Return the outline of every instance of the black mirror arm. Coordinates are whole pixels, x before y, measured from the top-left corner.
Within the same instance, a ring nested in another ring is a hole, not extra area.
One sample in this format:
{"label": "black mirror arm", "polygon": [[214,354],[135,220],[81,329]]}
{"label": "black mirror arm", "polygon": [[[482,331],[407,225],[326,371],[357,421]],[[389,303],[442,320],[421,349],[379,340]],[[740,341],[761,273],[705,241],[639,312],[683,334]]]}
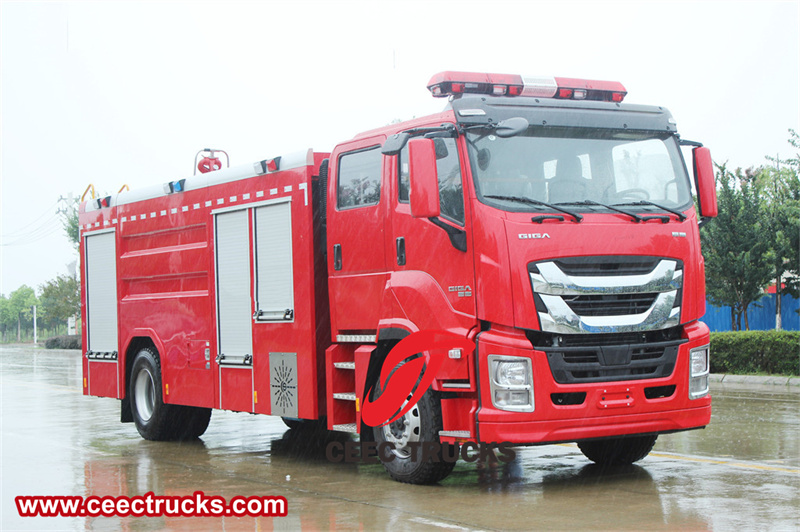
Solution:
{"label": "black mirror arm", "polygon": [[678,141],[680,146],[682,146],[703,147],[703,144],[699,142],[679,138]]}
{"label": "black mirror arm", "polygon": [[397,133],[389,137],[385,143],[381,151],[385,155],[391,156],[399,154],[401,150],[405,147],[409,139],[414,137],[423,136],[427,138],[454,138],[462,133],[462,129],[457,125],[450,123],[444,123],[437,127],[416,128]]}
{"label": "black mirror arm", "polygon": [[454,248],[465,253],[467,250],[466,232],[464,230],[457,228],[445,223],[437,217],[432,217],[427,220],[445,231],[450,239],[450,241]]}

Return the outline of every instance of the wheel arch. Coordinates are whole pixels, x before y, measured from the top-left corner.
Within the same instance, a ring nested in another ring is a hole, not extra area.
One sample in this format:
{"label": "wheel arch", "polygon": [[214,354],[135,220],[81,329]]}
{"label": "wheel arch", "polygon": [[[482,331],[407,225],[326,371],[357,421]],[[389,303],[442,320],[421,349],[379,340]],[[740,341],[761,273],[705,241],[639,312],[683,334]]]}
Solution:
{"label": "wheel arch", "polygon": [[120,421],[124,423],[129,423],[134,422],[131,406],[129,391],[132,367],[136,355],[142,348],[152,348],[156,357],[160,358],[159,351],[152,339],[148,336],[137,336],[130,339],[124,351],[124,356],[123,393],[121,400]]}
{"label": "wheel arch", "polygon": [[[416,329],[412,323],[405,323],[401,325],[392,323],[384,325],[378,329],[377,342],[375,349],[371,352],[363,384],[359,386],[360,395],[362,402],[368,398],[369,391],[377,380],[378,380],[383,363],[391,350],[398,342],[412,333],[411,326],[415,331]],[[372,432],[372,428],[361,419],[359,429],[359,433],[362,441],[374,441],[374,437]]]}
{"label": "wheel arch", "polygon": [[131,371],[136,354],[142,349],[149,347],[155,351],[155,356],[160,360],[161,353],[164,353],[164,346],[154,331],[147,329],[145,330],[136,330],[127,341],[124,351],[124,358],[123,391],[123,400],[128,400],[128,388],[130,381]]}

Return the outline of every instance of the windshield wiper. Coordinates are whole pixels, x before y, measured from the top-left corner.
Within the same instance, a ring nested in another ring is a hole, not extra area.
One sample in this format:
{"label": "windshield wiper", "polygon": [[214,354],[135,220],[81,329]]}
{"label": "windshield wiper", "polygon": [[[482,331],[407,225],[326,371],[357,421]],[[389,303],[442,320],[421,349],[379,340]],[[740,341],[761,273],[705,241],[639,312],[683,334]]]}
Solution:
{"label": "windshield wiper", "polygon": [[589,200],[583,200],[583,201],[559,203],[566,205],[589,205],[603,207],[616,212],[629,216],[637,223],[644,222],[651,220],[659,220],[663,223],[668,223],[670,220],[668,216],[641,216],[635,213],[609,205]]}
{"label": "windshield wiper", "polygon": [[579,214],[552,204],[525,197],[521,197],[498,195],[486,195],[485,198],[501,200],[515,202],[529,205],[542,206],[565,214],[573,218],[576,223],[580,223],[584,217]]}
{"label": "windshield wiper", "polygon": [[673,214],[678,217],[680,221],[684,221],[687,217],[684,213],[664,206],[654,202],[647,200],[641,200],[636,202],[624,203],[616,204],[614,205],[621,206],[652,206]]}

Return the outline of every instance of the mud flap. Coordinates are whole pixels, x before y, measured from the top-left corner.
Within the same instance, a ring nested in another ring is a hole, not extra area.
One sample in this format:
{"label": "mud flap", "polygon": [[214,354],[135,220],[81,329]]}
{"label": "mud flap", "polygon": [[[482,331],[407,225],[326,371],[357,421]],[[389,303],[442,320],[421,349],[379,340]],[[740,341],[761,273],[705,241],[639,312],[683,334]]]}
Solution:
{"label": "mud flap", "polygon": [[121,406],[120,417],[120,422],[125,423],[133,422],[134,421],[129,398],[127,396],[121,400],[120,402]]}

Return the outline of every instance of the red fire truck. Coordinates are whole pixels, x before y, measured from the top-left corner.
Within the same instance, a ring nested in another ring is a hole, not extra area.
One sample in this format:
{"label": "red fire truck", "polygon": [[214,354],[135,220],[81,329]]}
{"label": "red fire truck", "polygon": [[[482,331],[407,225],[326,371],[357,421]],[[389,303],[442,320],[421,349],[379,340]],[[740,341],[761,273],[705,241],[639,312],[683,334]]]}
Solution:
{"label": "red fire truck", "polygon": [[[630,463],[647,456],[659,434],[704,427],[710,420],[708,328],[699,321],[705,310],[704,268],[697,225],[716,214],[716,197],[710,152],[700,144],[680,139],[672,116],[665,108],[622,103],[627,90],[618,82],[443,71],[430,80],[428,90],[449,102],[441,113],[369,131],[338,145],[331,154],[307,151],[224,169],[213,155],[199,164],[204,173],[84,202],[80,211],[82,273],[84,394],[121,399],[121,421],[133,421],[143,438],[157,440],[196,438],[206,430],[212,409],[278,415],[292,428],[324,424],[328,430],[358,433],[362,441],[390,442],[392,451],[380,456],[392,478],[413,483],[434,483],[449,474],[453,463],[410,452],[419,443],[506,442],[517,445],[576,441],[584,455],[598,463]],[[433,330],[459,335],[475,349],[451,349],[423,399],[397,421],[373,428],[361,422],[361,411],[392,347],[411,333]],[[697,205],[681,147],[690,146]]]}

